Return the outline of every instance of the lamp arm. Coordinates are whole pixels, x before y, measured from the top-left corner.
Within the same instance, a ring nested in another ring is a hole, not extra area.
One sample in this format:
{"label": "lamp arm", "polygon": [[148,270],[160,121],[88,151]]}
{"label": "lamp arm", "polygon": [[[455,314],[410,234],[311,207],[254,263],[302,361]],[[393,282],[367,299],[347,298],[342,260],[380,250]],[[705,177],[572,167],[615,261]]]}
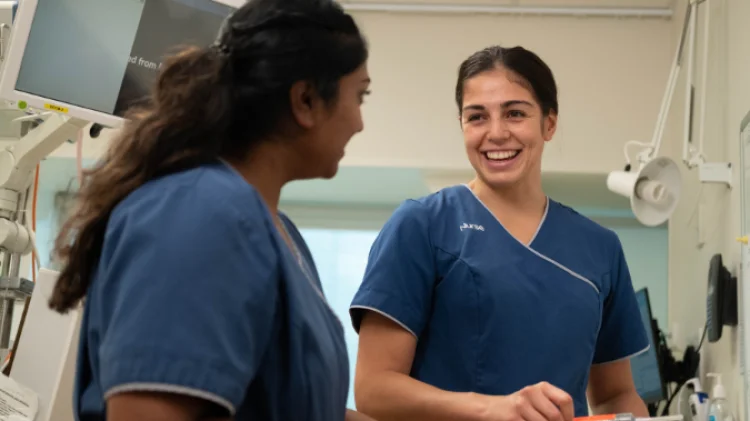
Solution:
{"label": "lamp arm", "polygon": [[683,150],[682,161],[690,168],[692,167],[691,158],[695,149],[692,147],[693,133],[693,117],[695,93],[694,80],[695,54],[695,35],[697,24],[697,6],[693,6],[693,0],[690,0],[690,8],[693,9],[688,24],[688,47],[686,64],[687,70],[685,85],[685,102],[683,124]]}
{"label": "lamp arm", "polygon": [[706,158],[704,154],[704,146],[706,115],[707,104],[706,103],[707,91],[709,50],[710,34],[710,8],[706,6],[704,14],[703,33],[703,49],[701,83],[701,89],[699,126],[698,150],[695,158],[700,162],[705,162]]}
{"label": "lamp arm", "polygon": [[642,164],[657,156],[661,147],[666,120],[670,109],[680,71],[682,67],[682,60],[685,47],[685,43],[690,31],[694,31],[690,24],[694,11],[695,6],[691,0],[687,8],[683,29],[680,41],[678,45],[668,79],[666,89],[662,101],[657,121],[649,148],[646,152],[639,157]]}

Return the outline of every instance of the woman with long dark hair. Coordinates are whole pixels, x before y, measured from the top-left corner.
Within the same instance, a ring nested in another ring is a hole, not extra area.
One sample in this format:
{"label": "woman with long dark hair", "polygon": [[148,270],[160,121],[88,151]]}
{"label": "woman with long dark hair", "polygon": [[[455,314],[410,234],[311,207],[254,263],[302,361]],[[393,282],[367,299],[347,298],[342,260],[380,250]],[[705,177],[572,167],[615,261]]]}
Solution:
{"label": "woman with long dark hair", "polygon": [[325,300],[311,254],[293,223],[277,210],[281,187],[291,180],[334,177],[350,137],[363,129],[360,107],[369,85],[366,42],[352,18],[331,0],[251,0],[228,18],[214,47],[187,49],[169,59],[161,71],[150,104],[131,113],[129,122],[103,158],[85,177],[76,209],[57,239],[56,253],[65,262],[49,305],[59,312],[71,310],[85,297],[74,406],[78,420],[201,420],[205,419],[322,421],[366,419],[345,408],[349,385],[348,361],[342,325]]}

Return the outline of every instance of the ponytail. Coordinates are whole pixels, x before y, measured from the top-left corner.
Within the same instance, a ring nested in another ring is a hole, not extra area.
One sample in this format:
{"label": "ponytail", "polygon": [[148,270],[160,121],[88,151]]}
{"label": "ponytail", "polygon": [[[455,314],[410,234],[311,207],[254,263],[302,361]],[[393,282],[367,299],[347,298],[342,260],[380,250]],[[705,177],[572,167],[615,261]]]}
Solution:
{"label": "ponytail", "polygon": [[167,60],[160,73],[149,104],[129,112],[128,121],[120,134],[112,140],[104,157],[92,169],[84,171],[83,181],[71,216],[67,219],[55,241],[53,256],[61,261],[63,267],[48,304],[52,310],[63,313],[75,307],[85,296],[100,258],[107,224],[113,209],[124,199],[142,185],[155,178],[201,165],[214,159],[220,155],[231,126],[232,95],[226,78],[229,71],[226,57],[214,48],[188,48]]}

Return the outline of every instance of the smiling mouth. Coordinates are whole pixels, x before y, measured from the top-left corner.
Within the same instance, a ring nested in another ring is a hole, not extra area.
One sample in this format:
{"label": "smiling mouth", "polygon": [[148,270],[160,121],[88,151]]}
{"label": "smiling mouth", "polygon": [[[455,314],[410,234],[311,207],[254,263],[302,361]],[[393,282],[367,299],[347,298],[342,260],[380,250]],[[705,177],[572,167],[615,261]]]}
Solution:
{"label": "smiling mouth", "polygon": [[509,161],[513,159],[518,156],[521,151],[519,150],[514,150],[510,151],[492,151],[484,152],[483,154],[488,160],[500,162],[505,161]]}

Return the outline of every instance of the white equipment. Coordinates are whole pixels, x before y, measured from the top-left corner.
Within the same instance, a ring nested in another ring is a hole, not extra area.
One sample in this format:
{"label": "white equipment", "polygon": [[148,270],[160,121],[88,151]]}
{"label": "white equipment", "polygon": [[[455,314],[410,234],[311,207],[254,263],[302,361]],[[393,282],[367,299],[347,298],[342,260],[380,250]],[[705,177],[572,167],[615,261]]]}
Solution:
{"label": "white equipment", "polygon": [[0,80],[0,141],[12,141],[9,147],[0,146],[0,361],[7,353],[14,302],[31,294],[34,284],[20,274],[21,260],[35,249],[34,235],[27,212],[34,172],[38,164],[66,142],[73,142],[82,129],[93,122],[88,134],[95,138],[103,127],[117,128],[123,124],[126,110],[148,96],[163,57],[179,46],[187,44],[207,46],[213,43],[224,20],[235,8],[212,0],[166,0],[145,2],[141,0],[22,0],[24,1],[0,1],[0,56],[3,76]]}
{"label": "white equipment", "polygon": [[[17,220],[5,219],[21,211],[19,200],[30,184],[34,170],[39,163],[65,142],[76,137],[77,133],[84,128],[87,123],[83,120],[68,117],[53,113],[47,113],[42,116],[45,120],[37,127],[29,131],[17,144],[0,151],[0,249],[10,253],[25,255],[33,250],[33,234],[28,226],[29,218],[24,218],[25,224]],[[29,117],[37,120],[38,115]],[[16,120],[27,119],[27,117],[22,117]]]}
{"label": "white equipment", "polygon": [[[0,359],[4,358],[9,351],[16,302],[29,296],[33,290],[33,283],[19,276],[20,260],[20,255],[11,253],[7,248],[22,249],[27,253],[31,249],[29,232],[24,225],[24,215],[18,212],[18,204],[22,201],[20,196],[28,196],[18,192],[24,191],[25,187],[11,191],[2,187],[12,182],[10,175],[13,166],[8,164],[4,151],[0,155]],[[18,5],[18,1],[0,1],[0,65],[5,62],[13,22]],[[22,132],[30,127],[31,122],[15,123],[11,120],[27,115],[23,112],[18,110],[0,109],[0,141],[7,140],[16,140]]]}
{"label": "white equipment", "polygon": [[[676,163],[668,157],[658,157],[666,121],[671,105],[678,77],[682,68],[686,66],[687,74],[682,162],[690,169],[699,166],[699,179],[705,183],[722,183],[731,188],[732,174],[731,164],[727,162],[713,163],[706,162],[703,147],[705,129],[706,89],[709,36],[709,8],[704,6],[703,51],[700,122],[698,147],[693,146],[693,108],[695,87],[693,72],[698,6],[708,0],[687,0],[688,5],[682,34],[671,69],[651,143],[647,144],[639,141],[630,141],[625,143],[625,156],[627,164],[625,171],[612,171],[607,178],[607,187],[615,193],[629,198],[634,215],[645,226],[657,226],[667,221],[671,216],[679,200],[681,187],[681,179],[679,169]],[[630,146],[639,146],[644,149],[637,155],[637,167],[632,169],[628,150]],[[687,50],[687,61],[683,56]]]}
{"label": "white equipment", "polygon": [[630,198],[631,207],[638,221],[647,226],[656,226],[664,223],[677,206],[681,186],[679,169],[674,161],[665,157],[658,157],[649,161],[637,172],[616,171],[609,174],[607,181],[607,187],[612,191],[623,196]]}
{"label": "white equipment", "polygon": [[[214,40],[222,22],[235,9],[211,0],[132,1],[128,0],[25,0],[19,5],[7,54],[3,54],[3,73],[0,82],[0,98],[9,100],[12,106],[0,111],[0,136],[4,121],[10,121],[11,133],[17,131],[20,136],[7,140],[21,140],[15,144],[0,151],[0,252],[14,256],[3,264],[8,276],[19,263],[19,257],[30,253],[35,245],[24,210],[33,173],[38,164],[65,142],[74,140],[79,132],[90,122],[95,123],[92,132],[104,127],[118,127],[122,125],[125,110],[146,96],[154,83],[159,65],[163,56],[179,45],[185,44],[210,45]],[[5,35],[0,24],[0,36]]]}
{"label": "white equipment", "polygon": [[47,304],[59,274],[58,272],[42,269],[39,274],[34,292],[32,296],[10,376],[12,379],[35,392],[38,396],[39,406],[35,421],[73,421],[73,388],[80,324],[81,310],[75,309],[64,315],[52,311]]}
{"label": "white equipment", "polygon": [[123,124],[126,110],[144,99],[150,92],[163,59],[177,47],[186,44],[207,46],[213,43],[224,20],[236,8],[211,0],[171,0],[153,1],[125,0],[23,0],[19,6],[8,56],[0,85],[0,98],[11,100],[22,110],[28,107],[56,112],[106,127],[117,128]]}

